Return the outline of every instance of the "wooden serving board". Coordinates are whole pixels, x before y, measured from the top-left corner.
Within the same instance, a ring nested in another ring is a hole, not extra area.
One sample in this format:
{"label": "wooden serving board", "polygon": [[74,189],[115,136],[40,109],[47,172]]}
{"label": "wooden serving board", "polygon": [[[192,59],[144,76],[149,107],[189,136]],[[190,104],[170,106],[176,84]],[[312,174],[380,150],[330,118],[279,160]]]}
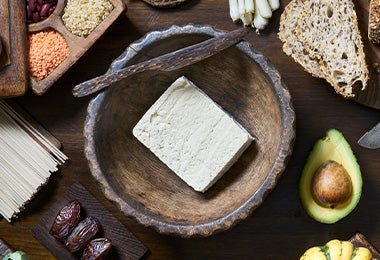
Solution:
{"label": "wooden serving board", "polygon": [[83,215],[96,217],[101,222],[102,228],[102,235],[112,241],[113,247],[108,259],[120,260],[123,259],[139,259],[148,253],[147,248],[123,225],[103,206],[81,185],[78,183],[74,183],[67,191],[44,215],[35,225],[32,229],[32,234],[59,259],[63,259],[67,260],[74,259],[78,259],[78,256],[70,253],[64,246],[64,245],[49,234],[50,228],[56,216],[62,207],[67,204],[70,200],[76,199],[81,203],[84,213]]}
{"label": "wooden serving board", "polygon": [[86,37],[80,37],[73,34],[66,28],[62,21],[61,17],[63,14],[66,3],[66,0],[58,0],[56,8],[52,14],[46,19],[37,23],[33,23],[28,25],[29,32],[32,33],[48,29],[53,29],[60,33],[65,39],[69,45],[70,53],[68,57],[53,71],[43,80],[39,80],[31,76],[31,88],[36,94],[41,95],[45,93],[68,69],[92,46],[117,18],[126,10],[126,6],[123,0],[108,0],[113,4],[114,8],[108,16]]}
{"label": "wooden serving board", "polygon": [[27,89],[29,78],[27,74],[26,52],[27,48],[26,42],[27,32],[27,28],[25,18],[25,0],[0,0],[0,35],[2,43],[2,51],[0,54],[0,97],[14,97],[24,95]]}
{"label": "wooden serving board", "polygon": [[376,67],[376,63],[380,65],[380,45],[375,45],[371,43],[368,38],[368,28],[369,10],[370,0],[359,0],[357,3],[356,8],[358,19],[359,24],[359,28],[362,34],[362,38],[365,48],[366,52],[368,68],[370,71],[370,78],[369,85],[365,91],[361,91],[357,89],[355,92],[354,102],[355,101],[363,105],[377,109],[380,109],[380,67]]}

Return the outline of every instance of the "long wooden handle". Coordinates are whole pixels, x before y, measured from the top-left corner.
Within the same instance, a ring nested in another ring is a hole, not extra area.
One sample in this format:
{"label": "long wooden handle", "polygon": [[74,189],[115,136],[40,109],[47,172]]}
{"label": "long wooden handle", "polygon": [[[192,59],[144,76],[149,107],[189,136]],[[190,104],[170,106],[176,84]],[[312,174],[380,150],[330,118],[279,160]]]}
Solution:
{"label": "long wooden handle", "polygon": [[127,67],[113,72],[102,75],[84,82],[74,87],[72,92],[75,97],[82,97],[96,92],[103,89],[120,80],[136,73],[149,70],[170,71],[184,67],[195,63],[212,56],[242,40],[244,36],[253,30],[247,27],[243,27],[223,34],[193,45],[159,56],[150,60],[133,65]]}
{"label": "long wooden handle", "polygon": [[157,63],[153,60],[148,60],[148,61],[134,65],[132,65],[114,72],[105,74],[91,79],[81,83],[77,85],[73,88],[72,92],[75,97],[81,97],[86,96],[99,91],[122,79],[130,76],[137,73],[149,70],[153,70],[158,68]]}

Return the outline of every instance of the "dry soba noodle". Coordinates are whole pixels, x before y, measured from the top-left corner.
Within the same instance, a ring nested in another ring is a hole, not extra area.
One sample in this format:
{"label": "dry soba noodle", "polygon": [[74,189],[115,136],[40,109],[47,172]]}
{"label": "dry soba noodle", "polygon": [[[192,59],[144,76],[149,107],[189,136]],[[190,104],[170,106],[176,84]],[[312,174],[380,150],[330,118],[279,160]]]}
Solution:
{"label": "dry soba noodle", "polygon": [[46,183],[51,173],[58,170],[57,166],[65,162],[68,158],[57,148],[22,117],[13,110],[10,106],[0,99],[0,213],[6,220],[10,222],[12,217],[21,211],[24,206],[33,196],[42,185]]}

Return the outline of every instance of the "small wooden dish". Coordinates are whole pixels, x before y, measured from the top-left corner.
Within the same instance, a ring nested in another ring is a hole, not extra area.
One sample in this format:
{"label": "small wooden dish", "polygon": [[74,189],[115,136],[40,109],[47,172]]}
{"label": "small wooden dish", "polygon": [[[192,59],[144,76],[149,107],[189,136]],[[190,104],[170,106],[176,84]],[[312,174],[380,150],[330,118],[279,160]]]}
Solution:
{"label": "small wooden dish", "polygon": [[103,206],[79,183],[74,183],[66,192],[44,215],[32,228],[32,234],[47,248],[59,259],[72,260],[78,259],[78,256],[71,253],[66,249],[63,243],[57,240],[49,234],[50,227],[61,208],[67,204],[71,200],[76,199],[81,203],[83,215],[96,217],[100,222],[102,226],[102,235],[112,241],[113,248],[108,256],[109,259],[120,260],[128,259],[137,260],[148,254],[148,249],[123,225]]}
{"label": "small wooden dish", "polygon": [[[245,41],[236,46],[229,48],[214,56],[196,64],[171,72],[144,72],[120,81],[97,96],[89,104],[84,133],[86,139],[85,150],[92,174],[99,183],[107,198],[116,203],[123,213],[134,218],[145,226],[153,227],[158,232],[186,237],[197,236],[208,236],[227,229],[246,217],[261,204],[266,196],[274,187],[285,167],[292,150],[292,146],[295,135],[295,117],[289,92],[276,69],[264,56],[257,52]],[[132,129],[147,110],[170,85],[182,74],[192,81],[247,129],[257,139],[224,176],[205,193],[199,193],[190,188],[133,136]],[[186,26],[173,26],[165,30],[152,32],[130,46],[110,67],[111,71],[202,41],[221,33],[208,26],[184,25]]]}
{"label": "small wooden dish", "polygon": [[69,45],[70,53],[68,57],[53,71],[48,76],[42,80],[39,80],[31,76],[31,88],[36,94],[41,95],[45,93],[77,60],[91,47],[119,16],[123,13],[126,8],[126,6],[123,0],[109,0],[114,7],[110,14],[86,37],[80,37],[75,35],[68,30],[63,23],[61,17],[63,14],[66,3],[67,0],[58,0],[57,6],[52,14],[46,19],[38,23],[28,24],[29,33],[37,32],[48,29],[53,29],[60,33],[65,39]]}

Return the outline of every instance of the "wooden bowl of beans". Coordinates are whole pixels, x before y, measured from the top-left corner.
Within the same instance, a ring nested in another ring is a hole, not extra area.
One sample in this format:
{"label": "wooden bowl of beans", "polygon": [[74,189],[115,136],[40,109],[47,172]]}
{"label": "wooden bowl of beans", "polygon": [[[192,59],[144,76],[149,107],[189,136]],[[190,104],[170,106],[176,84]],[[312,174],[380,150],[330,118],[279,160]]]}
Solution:
{"label": "wooden bowl of beans", "polygon": [[121,14],[126,10],[126,6],[123,0],[91,0],[87,1],[75,0],[26,0],[26,8],[28,28],[29,32],[28,37],[28,62],[31,81],[31,88],[37,95],[42,95],[83,55]]}

